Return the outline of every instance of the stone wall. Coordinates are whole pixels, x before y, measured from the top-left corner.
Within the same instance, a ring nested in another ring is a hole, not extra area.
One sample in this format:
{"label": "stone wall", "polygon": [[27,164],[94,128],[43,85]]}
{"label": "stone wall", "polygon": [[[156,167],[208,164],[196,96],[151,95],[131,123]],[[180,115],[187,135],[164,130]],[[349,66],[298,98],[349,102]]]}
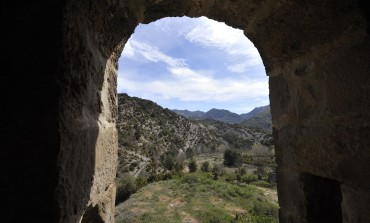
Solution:
{"label": "stone wall", "polygon": [[[114,222],[114,181],[116,169],[117,149],[117,136],[115,126],[117,107],[116,94],[117,62],[124,45],[139,23],[148,23],[167,16],[205,16],[243,30],[245,34],[255,45],[260,53],[269,76],[270,98],[278,168],[278,188],[280,209],[280,222],[370,222],[370,172],[368,168],[370,160],[370,76],[370,55],[368,9],[363,5],[363,1],[347,0],[306,1],[302,0],[268,0],[264,1],[244,0],[134,0],[79,1],[71,0],[52,5],[44,4],[15,5],[5,4],[2,12],[7,30],[4,35],[8,44],[4,47],[5,65],[11,72],[1,77],[6,97],[4,108],[6,113],[1,141],[6,149],[1,157],[2,169],[1,182],[7,194],[1,202],[10,209],[0,210],[1,216],[8,222],[20,219],[41,222]],[[10,92],[25,92],[21,98]],[[26,215],[16,215],[21,210]]]}

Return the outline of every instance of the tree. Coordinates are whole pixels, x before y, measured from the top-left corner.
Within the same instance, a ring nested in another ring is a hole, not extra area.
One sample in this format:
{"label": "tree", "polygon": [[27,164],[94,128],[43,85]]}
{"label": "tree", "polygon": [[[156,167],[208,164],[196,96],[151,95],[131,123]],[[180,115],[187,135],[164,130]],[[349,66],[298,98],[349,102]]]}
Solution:
{"label": "tree", "polygon": [[256,172],[259,180],[263,180],[262,179],[266,173],[266,172],[263,166],[261,165],[259,166],[257,166],[257,168]]}
{"label": "tree", "polygon": [[243,167],[241,168],[240,169],[240,175],[242,175],[246,174],[246,169],[247,168]]}
{"label": "tree", "polygon": [[223,175],[223,169],[221,165],[214,165],[211,171],[212,171],[213,178],[214,180],[218,180],[218,177],[222,175]]}
{"label": "tree", "polygon": [[225,149],[224,156],[224,162],[223,162],[225,166],[237,166],[240,162],[240,153],[237,152],[233,150],[227,149],[226,151]]}
{"label": "tree", "polygon": [[201,170],[204,172],[209,172],[209,163],[210,162],[207,161],[203,162],[201,166]]}
{"label": "tree", "polygon": [[175,161],[172,155],[168,154],[164,154],[164,162],[163,164],[166,169],[171,170],[172,170],[173,166],[174,168]]}
{"label": "tree", "polygon": [[195,160],[193,159],[191,159],[188,165],[189,171],[190,172],[196,172],[197,170],[197,164]]}
{"label": "tree", "polygon": [[186,153],[186,158],[193,158],[194,154],[194,152],[192,148],[188,148],[185,153]]}
{"label": "tree", "polygon": [[183,169],[183,163],[176,162],[174,166],[174,171],[178,172],[178,173],[182,171]]}

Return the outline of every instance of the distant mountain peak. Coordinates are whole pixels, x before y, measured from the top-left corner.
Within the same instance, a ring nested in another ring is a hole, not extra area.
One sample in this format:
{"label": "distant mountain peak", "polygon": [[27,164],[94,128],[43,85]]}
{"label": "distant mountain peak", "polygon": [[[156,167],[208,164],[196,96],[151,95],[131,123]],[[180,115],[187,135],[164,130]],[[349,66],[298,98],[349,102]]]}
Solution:
{"label": "distant mountain peak", "polygon": [[179,110],[177,109],[171,110],[180,115],[190,119],[203,120],[214,120],[232,124],[241,123],[245,124],[245,125],[258,127],[268,131],[271,131],[272,126],[270,110],[270,105],[266,105],[264,106],[256,107],[248,113],[241,114],[237,114],[225,109],[221,109],[213,108],[206,112],[200,111],[190,111],[186,109],[184,110]]}

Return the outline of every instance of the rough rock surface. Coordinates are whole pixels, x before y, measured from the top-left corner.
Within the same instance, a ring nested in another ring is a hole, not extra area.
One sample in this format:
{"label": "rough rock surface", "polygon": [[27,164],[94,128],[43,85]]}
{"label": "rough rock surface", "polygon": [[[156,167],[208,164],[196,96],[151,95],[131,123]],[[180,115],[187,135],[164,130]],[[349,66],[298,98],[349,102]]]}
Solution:
{"label": "rough rock surface", "polygon": [[[0,162],[3,166],[0,181],[5,194],[2,198],[1,220],[5,222],[20,220],[35,222],[113,222],[114,179],[117,159],[117,135],[115,127],[117,108],[116,90],[117,62],[124,45],[139,22],[146,23],[168,16],[205,16],[243,30],[259,50],[270,79],[270,99],[278,169],[278,189],[280,208],[280,222],[370,222],[370,172],[368,168],[370,160],[370,83],[369,72],[370,68],[369,9],[364,0],[326,0],[320,1],[292,0],[186,0],[116,0],[84,1],[71,0],[51,2],[20,2],[8,1],[2,4],[4,70],[10,71],[1,77],[4,92],[2,132],[0,140],[3,144]],[[22,104],[16,95],[9,92],[25,92],[28,98]]]}

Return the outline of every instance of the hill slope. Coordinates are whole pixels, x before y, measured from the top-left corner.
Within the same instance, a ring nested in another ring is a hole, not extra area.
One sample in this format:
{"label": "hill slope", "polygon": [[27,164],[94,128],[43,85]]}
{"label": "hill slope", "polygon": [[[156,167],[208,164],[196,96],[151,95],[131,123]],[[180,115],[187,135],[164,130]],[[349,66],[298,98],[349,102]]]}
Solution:
{"label": "hill slope", "polygon": [[267,106],[265,106],[257,108],[251,111],[250,113],[254,112],[253,113],[250,117],[240,123],[242,125],[249,126],[258,127],[265,130],[266,131],[271,132],[272,130],[272,119],[269,105]]}
{"label": "hill slope", "polygon": [[187,118],[198,120],[202,120],[205,119],[205,112],[201,111],[195,111],[183,110],[179,110],[175,109],[171,111],[175,112],[177,114],[181,115]]}
{"label": "hill slope", "polygon": [[272,149],[272,138],[271,134],[265,131],[244,125],[229,124],[212,120],[204,121],[189,120],[169,110],[163,108],[151,101],[129,96],[126,94],[118,94],[118,119],[117,126],[119,137],[119,155],[118,178],[125,172],[130,172],[136,176],[141,176],[146,178],[155,177],[159,175],[164,174],[173,167],[167,165],[170,159],[181,162],[187,154],[196,153],[208,153],[221,152],[228,148],[242,150],[250,150],[254,144],[260,144],[268,149]]}
{"label": "hill slope", "polygon": [[260,113],[268,110],[269,112],[270,110],[270,106],[268,105],[264,106],[258,107],[255,108],[251,111],[247,113],[243,114],[240,115],[243,120],[249,119],[254,117],[258,115]]}
{"label": "hill slope", "polygon": [[205,113],[205,119],[220,121],[233,124],[236,123],[238,123],[242,121],[241,117],[238,114],[230,112],[230,111],[222,109],[216,109],[214,108]]}

